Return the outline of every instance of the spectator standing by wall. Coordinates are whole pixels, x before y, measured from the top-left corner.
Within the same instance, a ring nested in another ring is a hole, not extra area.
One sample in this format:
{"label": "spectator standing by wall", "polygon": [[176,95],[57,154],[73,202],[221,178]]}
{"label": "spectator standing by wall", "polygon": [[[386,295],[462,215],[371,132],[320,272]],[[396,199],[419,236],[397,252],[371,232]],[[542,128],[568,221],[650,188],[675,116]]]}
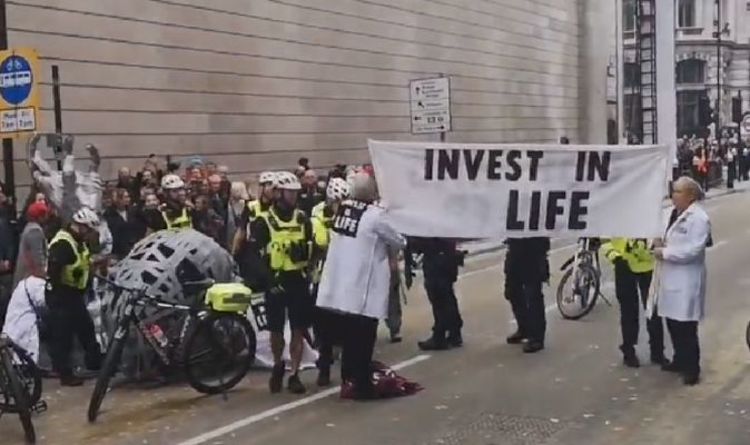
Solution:
{"label": "spectator standing by wall", "polygon": [[13,282],[13,288],[15,288],[19,282],[30,276],[45,277],[48,258],[48,249],[46,231],[46,224],[50,215],[50,210],[44,202],[37,202],[30,205],[26,212],[26,217],[27,223],[24,228],[20,238],[18,256]]}
{"label": "spectator standing by wall", "polygon": [[232,182],[229,200],[227,205],[225,223],[225,234],[226,246],[232,246],[234,241],[235,235],[241,224],[242,215],[249,199],[248,190],[243,182]]}
{"label": "spectator standing by wall", "polygon": [[299,209],[303,211],[308,217],[311,215],[313,209],[316,205],[324,200],[324,196],[320,191],[318,185],[318,180],[316,172],[312,169],[308,169],[304,173],[301,180],[302,184],[302,190],[299,197]]}
{"label": "spectator standing by wall", "polygon": [[136,213],[132,207],[131,196],[128,190],[124,189],[118,189],[115,195],[114,206],[106,210],[103,216],[113,236],[113,243],[112,254],[117,258],[121,259],[127,255],[138,240],[145,234],[145,230],[142,231]]}

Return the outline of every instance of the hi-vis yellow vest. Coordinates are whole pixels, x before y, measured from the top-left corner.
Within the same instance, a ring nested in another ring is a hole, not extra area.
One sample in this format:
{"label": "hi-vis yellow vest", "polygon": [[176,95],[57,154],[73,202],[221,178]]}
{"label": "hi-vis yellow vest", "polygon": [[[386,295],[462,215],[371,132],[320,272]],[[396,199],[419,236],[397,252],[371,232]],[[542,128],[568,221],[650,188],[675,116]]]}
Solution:
{"label": "hi-vis yellow vest", "polygon": [[312,215],[311,220],[315,244],[322,249],[326,249],[330,242],[330,231],[333,219],[333,218],[325,215],[325,203],[321,202],[312,209]]}
{"label": "hi-vis yellow vest", "polygon": [[289,223],[282,221],[271,207],[267,212],[258,216],[264,219],[269,229],[270,235],[270,242],[267,248],[267,253],[270,259],[270,268],[276,272],[302,271],[307,267],[310,256],[310,247],[304,233],[304,215],[300,210],[295,210]]}
{"label": "hi-vis yellow vest", "polygon": [[314,241],[317,248],[321,250],[323,254],[316,262],[314,270],[312,272],[312,279],[313,283],[319,283],[325,258],[325,253],[330,243],[330,231],[333,221],[333,217],[326,216],[325,211],[325,203],[321,202],[312,209],[312,217],[311,221]]}
{"label": "hi-vis yellow vest", "polygon": [[51,241],[50,248],[57,243],[63,242],[69,244],[75,255],[76,259],[74,263],[63,268],[62,275],[60,280],[62,284],[77,289],[82,290],[86,289],[88,283],[90,272],[90,251],[85,243],[79,244],[69,232],[65,230],[60,230]]}
{"label": "hi-vis yellow vest", "polygon": [[192,220],[187,209],[188,208],[183,208],[181,213],[178,217],[174,218],[169,217],[166,211],[162,211],[162,215],[168,229],[185,229],[192,228]]}
{"label": "hi-vis yellow vest", "polygon": [[617,258],[623,258],[627,263],[630,270],[635,273],[643,273],[653,271],[655,262],[653,255],[649,248],[646,240],[639,239],[617,238],[613,238],[606,243],[602,245],[602,249],[607,259],[612,262]]}

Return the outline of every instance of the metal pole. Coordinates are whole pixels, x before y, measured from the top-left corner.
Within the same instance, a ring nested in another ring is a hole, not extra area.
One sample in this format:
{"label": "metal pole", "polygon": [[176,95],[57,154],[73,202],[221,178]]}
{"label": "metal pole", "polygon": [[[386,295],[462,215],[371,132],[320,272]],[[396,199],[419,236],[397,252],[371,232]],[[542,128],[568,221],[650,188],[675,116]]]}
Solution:
{"label": "metal pole", "polygon": [[[717,44],[716,53],[717,60],[716,73],[716,83],[717,93],[715,113],[715,121],[717,146],[720,154],[722,153],[722,140],[721,117],[721,98],[722,94],[721,87],[721,55],[722,35],[723,29],[722,25],[721,4],[721,0],[716,0],[716,40]],[[728,167],[727,180],[727,188],[731,189],[733,186],[732,176],[730,173]]]}
{"label": "metal pole", "polygon": [[623,4],[623,0],[615,0],[616,14],[615,12],[616,46],[617,69],[616,78],[617,100],[617,120],[618,142],[623,145],[627,143],[625,137],[624,102],[624,53]]}
{"label": "metal pole", "polygon": [[[3,138],[2,142],[3,150],[3,164],[5,176],[5,188],[4,192],[11,198],[11,204],[13,211],[13,218],[15,218],[16,212],[16,194],[15,185],[14,164],[13,141],[11,138]],[[8,49],[8,39],[6,17],[6,4],[5,0],[0,0],[0,50],[4,50]]]}
{"label": "metal pole", "polygon": [[[59,68],[56,64],[51,67],[52,72],[53,90],[53,103],[54,107],[55,129],[56,134],[58,134],[60,143],[62,142],[62,115],[61,111],[60,88]],[[57,160],[57,164],[58,170],[62,170],[62,146],[55,147],[55,153]]]}

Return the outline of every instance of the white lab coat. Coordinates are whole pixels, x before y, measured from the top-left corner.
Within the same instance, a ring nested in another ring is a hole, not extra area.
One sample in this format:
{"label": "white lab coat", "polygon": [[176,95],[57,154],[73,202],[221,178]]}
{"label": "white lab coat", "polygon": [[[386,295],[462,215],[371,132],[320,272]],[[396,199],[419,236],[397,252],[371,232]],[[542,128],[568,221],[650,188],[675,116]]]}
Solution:
{"label": "white lab coat", "polygon": [[355,236],[344,235],[333,230],[325,264],[322,273],[317,300],[317,306],[340,312],[361,315],[382,320],[387,318],[390,281],[389,249],[403,249],[406,240],[387,223],[384,209],[370,204],[362,214]]}
{"label": "white lab coat", "polygon": [[701,321],[705,311],[706,271],[705,254],[711,231],[709,215],[698,205],[694,203],[680,215],[672,226],[665,230],[663,257],[660,266],[658,293],[658,315],[678,321]]}
{"label": "white lab coat", "polygon": [[45,280],[34,276],[29,276],[18,283],[12,295],[10,300],[3,332],[17,345],[25,349],[35,363],[38,363],[40,342],[36,316],[29,300],[38,308],[43,308],[45,304]]}

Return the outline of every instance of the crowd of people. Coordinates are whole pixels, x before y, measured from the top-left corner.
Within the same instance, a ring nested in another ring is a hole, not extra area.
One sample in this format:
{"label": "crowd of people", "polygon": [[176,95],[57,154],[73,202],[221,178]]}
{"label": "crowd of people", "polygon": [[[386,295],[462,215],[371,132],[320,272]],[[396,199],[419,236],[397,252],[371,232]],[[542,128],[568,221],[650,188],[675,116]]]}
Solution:
{"label": "crowd of people", "polygon": [[[371,166],[351,167],[340,165],[321,177],[302,158],[294,171],[260,173],[256,197],[252,197],[247,183],[229,181],[227,168],[197,159],[190,161],[181,176],[173,164],[163,171],[152,157],[135,176],[125,167],[118,172],[118,180],[105,185],[100,212],[83,207],[63,224],[42,194],[32,193],[18,222],[21,236],[15,236],[6,194],[0,194],[0,309],[11,307],[12,317],[31,316],[46,327],[52,365],[64,386],[82,385],[71,365],[72,343],[77,338],[84,350],[86,367],[95,371],[101,366],[102,352],[84,301],[92,275],[127,255],[136,243],[150,233],[166,229],[196,229],[229,251],[236,260],[243,281],[254,290],[264,292],[274,364],[268,387],[273,394],[282,391],[288,370],[287,390],[298,395],[307,391],[299,375],[304,343],[312,340],[319,352],[317,385],[329,386],[334,346],[342,347],[341,377],[348,397],[365,399],[384,396],[373,384],[373,353],[379,320],[386,320],[393,342],[400,341],[400,260],[405,260],[406,287],[410,287],[415,255],[421,256],[425,290],[432,308],[434,323],[431,336],[417,345],[431,351],[461,347],[463,321],[454,289],[465,254],[454,239],[403,237],[388,223]],[[704,252],[711,236],[707,215],[695,203],[703,192],[698,182],[682,177],[674,187],[674,210],[664,239],[652,246],[644,240],[613,239],[603,246],[607,257],[615,264],[617,296],[621,307],[623,364],[637,368],[638,307],[646,303],[655,262],[662,262],[664,271],[682,283],[686,271],[702,279],[691,287],[669,288],[660,292],[664,301],[649,316],[652,361],[669,371],[680,371],[688,385],[697,383],[699,377],[697,323],[702,316],[705,282]],[[507,239],[505,292],[519,328],[506,339],[509,344],[522,344],[524,353],[535,353],[545,348],[546,325],[543,283],[549,280],[549,238]],[[676,355],[670,362],[664,355],[662,318],[666,318]],[[48,315],[44,324],[37,310],[41,300],[30,296],[43,290]],[[13,299],[30,304],[34,313],[13,312]],[[418,387],[402,379],[395,392],[410,393]],[[282,360],[288,342],[291,363]],[[291,338],[284,337],[287,322],[291,328]],[[32,343],[46,340],[43,332]]]}
{"label": "crowd of people", "polygon": [[[744,141],[737,137],[728,137],[722,140],[721,145],[716,138],[699,138],[694,135],[690,136],[685,135],[678,140],[677,152],[679,176],[687,175],[699,182],[704,190],[708,191],[713,180],[718,180],[722,178],[720,166],[727,166],[728,182],[750,180],[750,140]],[[720,168],[712,173],[712,165]]]}

